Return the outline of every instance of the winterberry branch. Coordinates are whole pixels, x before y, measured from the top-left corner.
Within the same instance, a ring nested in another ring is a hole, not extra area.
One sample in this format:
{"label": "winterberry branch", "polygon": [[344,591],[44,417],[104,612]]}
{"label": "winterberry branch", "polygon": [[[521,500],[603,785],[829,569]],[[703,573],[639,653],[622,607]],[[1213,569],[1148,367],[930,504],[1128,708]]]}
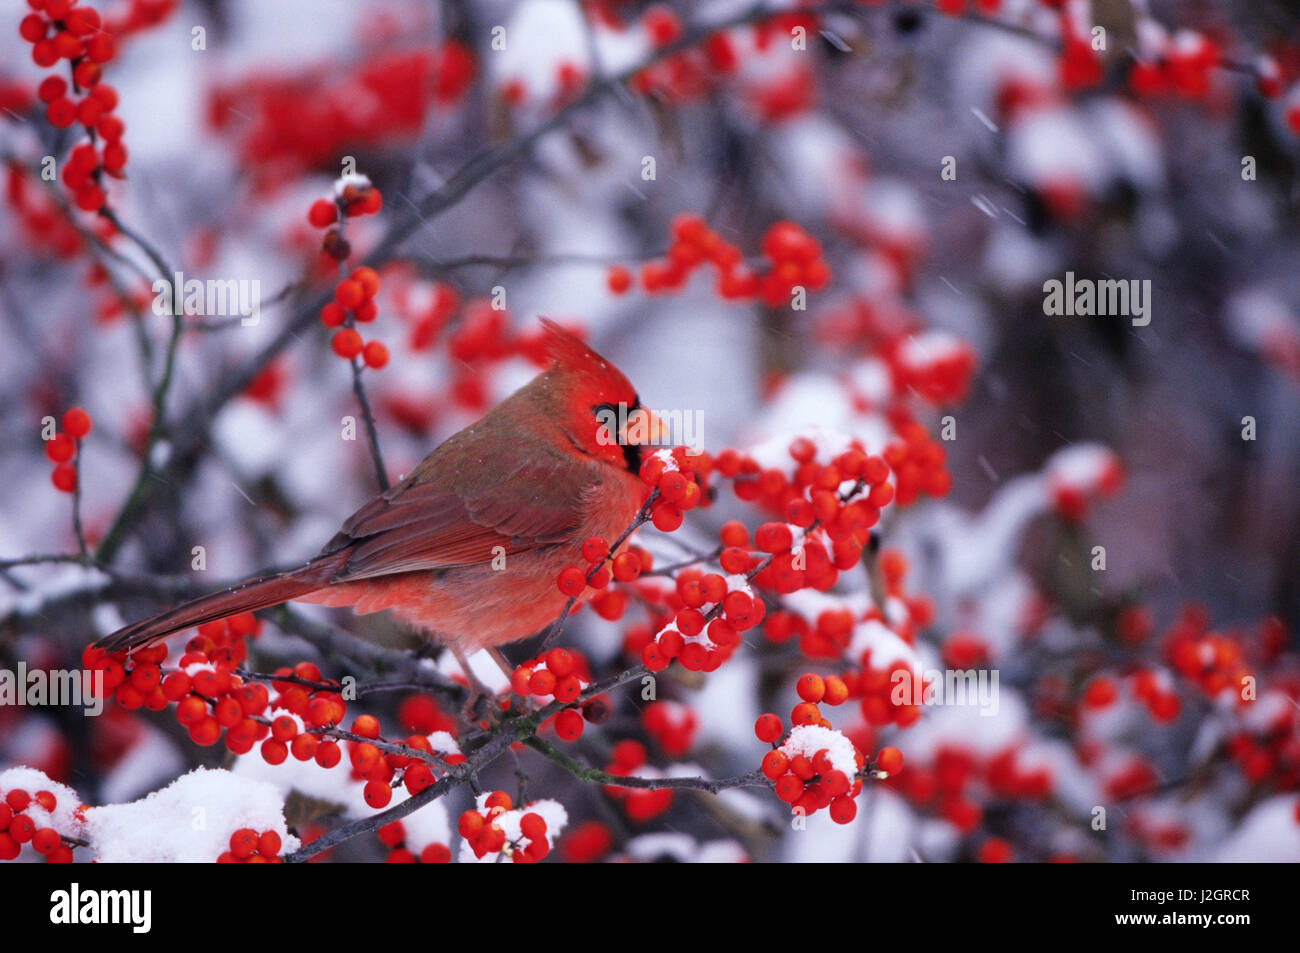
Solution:
{"label": "winterberry branch", "polygon": [[504,731],[499,731],[469,757],[466,762],[453,768],[452,773],[446,775],[424,790],[402,802],[377,814],[337,827],[284,857],[286,864],[303,862],[332,847],[363,834],[375,831],[387,824],[399,819],[440,798],[472,777],[502,754],[516,740],[521,740]]}
{"label": "winterberry branch", "polygon": [[686,560],[642,572],[641,576],[645,577],[652,576],[671,576],[681,570],[703,563],[710,563],[717,559],[723,550],[721,545],[706,553],[699,553]]}
{"label": "winterberry branch", "polygon": [[367,435],[370,453],[375,471],[376,480],[381,492],[387,491],[390,486],[378,438],[377,428],[372,410],[362,379],[362,365],[360,359],[354,356],[350,361],[352,380],[352,388],[360,407]]}
{"label": "winterberry branch", "polygon": [[728,789],[747,787],[772,787],[771,782],[758,770],[726,779],[713,779],[693,776],[656,778],[618,775],[586,765],[556,748],[548,742],[534,735],[524,739],[524,743],[567,771],[579,780],[611,786],[649,790],[672,789],[695,790],[715,794]]}

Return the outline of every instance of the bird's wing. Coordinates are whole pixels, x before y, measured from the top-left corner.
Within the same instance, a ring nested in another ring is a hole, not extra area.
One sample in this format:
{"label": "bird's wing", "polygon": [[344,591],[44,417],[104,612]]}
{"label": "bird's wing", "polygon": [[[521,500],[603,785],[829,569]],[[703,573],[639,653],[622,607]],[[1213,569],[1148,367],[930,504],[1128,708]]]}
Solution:
{"label": "bird's wing", "polygon": [[503,467],[500,458],[475,459],[470,447],[444,445],[404,481],[358,510],[324,549],[325,554],[349,547],[350,555],[331,582],[344,582],[398,573],[490,562],[501,546],[508,556],[571,538],[582,520],[584,500],[594,478],[586,464],[543,446],[516,446]]}

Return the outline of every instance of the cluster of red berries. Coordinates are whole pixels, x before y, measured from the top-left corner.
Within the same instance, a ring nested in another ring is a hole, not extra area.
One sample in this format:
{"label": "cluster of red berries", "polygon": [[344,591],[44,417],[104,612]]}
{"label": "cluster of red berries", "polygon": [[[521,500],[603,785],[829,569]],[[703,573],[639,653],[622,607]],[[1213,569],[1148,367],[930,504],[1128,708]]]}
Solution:
{"label": "cluster of red berries", "polygon": [[[790,442],[789,453],[795,465],[790,475],[778,467],[762,467],[750,455],[731,449],[724,449],[713,459],[716,470],[722,476],[732,480],[735,493],[739,499],[754,502],[797,526],[810,527],[815,521],[836,542],[845,541],[856,545],[836,548],[837,563],[842,558],[848,569],[855,565],[871,528],[879,521],[880,510],[894,500],[894,488],[889,481],[890,467],[883,457],[866,454],[858,441],[830,460],[819,461],[817,445],[809,438],[799,437]],[[861,482],[865,495],[847,502],[836,492],[845,481]]]}
{"label": "cluster of red berries", "polygon": [[[1144,703],[1151,717],[1157,722],[1170,722],[1177,718],[1182,709],[1178,694],[1165,684],[1156,671],[1143,669],[1133,673],[1131,681],[1133,696]],[[1107,708],[1118,699],[1119,690],[1113,679],[1103,675],[1090,680],[1085,687],[1082,700],[1085,707],[1093,709]]]}
{"label": "cluster of red berries", "polygon": [[[275,698],[261,682],[246,682],[233,671],[245,656],[244,638],[257,632],[258,621],[246,612],[205,626],[189,641],[175,668],[164,674],[161,666],[169,651],[163,644],[111,655],[89,646],[82,655],[85,669],[104,672],[104,685],[121,708],[159,711],[174,703],[176,717],[196,744],[209,747],[224,738],[226,749],[241,756],[260,743],[260,756],[272,766],[284,762],[291,753],[299,761],[313,760],[327,770],[342,762],[342,748],[327,734],[343,721],[347,706],[333,683],[323,683],[318,667],[306,662],[276,670],[271,684]],[[366,782],[364,797],[373,807],[384,807],[391,799],[393,785],[402,784],[414,795],[436,780],[424,758],[383,752],[369,741],[380,739],[378,720],[363,714],[354,721],[351,733],[365,740],[346,739],[353,776]],[[405,740],[406,746],[432,754],[429,738],[415,734]],[[465,756],[455,753],[443,756],[448,765],[463,761]]]}
{"label": "cluster of red berries", "polygon": [[38,827],[36,821],[26,812],[33,804],[52,814],[57,805],[57,798],[51,791],[43,790],[33,795],[22,789],[14,789],[4,793],[0,800],[0,861],[14,860],[20,855],[23,845],[28,843],[50,863],[71,863],[73,859],[73,848],[64,842],[58,831],[52,827]]}
{"label": "cluster of red berries", "polygon": [[[104,688],[121,708],[128,711],[144,708],[151,711],[161,711],[171,703],[183,702],[186,717],[181,720],[181,706],[177,710],[178,719],[190,728],[192,739],[201,744],[214,744],[222,727],[227,727],[235,708],[243,711],[242,682],[230,673],[246,656],[245,638],[256,635],[261,623],[250,613],[242,613],[223,620],[206,623],[190,641],[177,669],[164,676],[161,665],[169,653],[165,644],[157,644],[138,649],[128,655],[125,651],[110,654],[89,646],[82,653],[83,666],[90,671],[102,671]],[[191,690],[218,705],[228,695],[232,701],[207,721],[206,704],[184,703]],[[248,703],[258,696],[257,688],[249,686]],[[187,665],[206,666],[190,674],[184,670]]]}
{"label": "cluster of red berries", "polygon": [[[654,562],[647,552],[637,547],[628,547],[612,557],[608,544],[602,537],[592,536],[583,541],[581,553],[589,568],[585,571],[577,566],[566,567],[557,575],[557,585],[562,593],[571,597],[580,596],[588,587],[598,590],[606,590],[612,580],[627,583],[635,581],[642,572],[650,568]],[[602,612],[602,616],[609,617],[606,613]],[[617,618],[621,612],[612,617]]]}
{"label": "cluster of red berries", "polygon": [[[792,10],[774,12],[746,27],[714,32],[697,45],[693,45],[639,71],[631,78],[631,88],[642,95],[653,95],[657,101],[679,104],[702,99],[730,81],[739,83],[743,95],[763,119],[777,121],[806,110],[815,101],[816,85],[812,69],[798,58],[780,59],[780,51],[797,26],[814,36],[821,21],[814,13]],[[652,47],[660,48],[680,39],[684,29],[676,12],[664,5],[652,5],[644,10],[637,25]],[[740,67],[748,47],[759,56],[775,53],[774,67],[742,72]],[[606,3],[599,8],[611,29],[624,30],[621,12]]]}
{"label": "cluster of red berries", "polygon": [[[968,787],[979,776],[979,763],[972,751],[944,744],[939,747],[929,768],[914,764],[903,765],[901,754],[896,754],[896,749],[884,748],[877,755],[876,764],[878,769],[887,773],[886,784],[899,792],[916,806],[945,819],[963,834],[971,834],[983,820],[983,809],[978,801],[968,795]],[[1025,784],[1037,784],[1037,778]]]}
{"label": "cluster of red berries", "polygon": [[650,515],[653,526],[662,532],[673,532],[683,523],[684,512],[709,503],[708,479],[712,469],[712,460],[706,453],[692,453],[688,448],[677,446],[670,451],[662,450],[649,455],[642,463],[639,473],[642,482],[659,490],[658,499],[652,504]]}
{"label": "cluster of red berries", "polygon": [[1239,706],[1249,704],[1241,691],[1253,673],[1245,661],[1242,646],[1233,638],[1227,635],[1204,631],[1195,621],[1185,617],[1174,625],[1166,636],[1162,647],[1164,655],[1179,674],[1193,684],[1208,697],[1215,698],[1226,692],[1235,694]]}
{"label": "cluster of red berries", "polygon": [[[647,823],[669,810],[674,800],[674,791],[670,788],[647,789],[622,787],[615,783],[603,786],[604,793],[620,805],[628,818],[636,823]],[[604,769],[607,774],[624,777],[636,776],[647,764],[647,753],[643,745],[638,741],[627,739],[617,743],[611,753],[611,759]]]}
{"label": "cluster of red berries", "polygon": [[[1143,97],[1170,95],[1192,100],[1204,100],[1211,92],[1211,73],[1222,63],[1222,53],[1217,43],[1202,34],[1184,31],[1170,43],[1157,60],[1138,60],[1131,67],[1128,78],[1129,86],[1134,94]],[[1267,92],[1267,84],[1261,86],[1261,91]]]}
{"label": "cluster of red berries", "polygon": [[1017,749],[1013,746],[997,754],[988,761],[985,772],[987,783],[993,793],[1005,798],[1044,800],[1050,795],[1053,783],[1052,772],[1046,766],[1024,767],[1019,762]]}
{"label": "cluster of red berries", "polygon": [[813,624],[800,614],[789,610],[777,610],[768,617],[764,630],[766,639],[780,644],[797,637],[800,652],[810,658],[840,658],[851,640],[855,619],[848,609],[837,608],[821,610]]}
{"label": "cluster of red berries", "polygon": [[582,691],[590,680],[590,674],[586,659],[574,650],[560,648],[548,651],[542,658],[529,660],[516,668],[512,676],[512,690],[523,697],[551,697],[562,704],[570,705],[542,723],[542,727],[551,726],[560,740],[571,742],[581,737],[587,722],[598,724],[607,720],[613,709],[607,695],[597,694],[575,705]]}
{"label": "cluster of red berries", "polygon": [[280,835],[271,829],[260,833],[251,828],[241,828],[230,834],[229,849],[216,858],[218,863],[283,863],[280,853],[282,843]]}
{"label": "cluster of red berries", "polygon": [[381,841],[390,851],[386,859],[386,863],[451,863],[451,852],[447,845],[435,842],[427,844],[417,854],[406,845],[406,829],[399,819],[379,828],[377,835]]}
{"label": "cluster of red berries", "polygon": [[932,405],[956,404],[964,400],[977,363],[976,353],[970,345],[954,336],[935,332],[914,336],[900,336],[888,345],[883,356],[890,366],[892,378],[892,390],[895,395],[915,395]]}
{"label": "cluster of red berries", "polygon": [[417,693],[405,696],[398,706],[396,714],[398,722],[406,732],[428,735],[438,732],[454,733],[457,727],[455,719],[442,710],[435,699],[430,694]]}
{"label": "cluster of red berries", "polygon": [[[74,258],[83,248],[83,237],[68,215],[52,198],[47,190],[34,185],[32,176],[16,161],[10,161],[6,167],[5,198],[20,224],[25,246],[37,252],[46,252],[61,258]],[[90,229],[105,240],[112,228],[111,223],[102,218],[96,218]]]}
{"label": "cluster of red berries", "polygon": [[331,348],[340,358],[350,361],[360,356],[366,366],[375,369],[383,368],[389,361],[388,347],[375,339],[365,343],[353,323],[371,323],[379,315],[375,298],[380,286],[380,277],[373,268],[363,266],[354,270],[336,286],[333,300],[321,308],[320,320],[327,327],[338,328],[331,338]]}
{"label": "cluster of red berries", "polygon": [[[779,222],[771,225],[762,238],[761,248],[768,267],[758,270],[750,269],[740,249],[725,241],[698,216],[684,215],[674,219],[670,229],[671,241],[665,259],[645,262],[640,268],[639,279],[644,290],[650,293],[667,293],[681,290],[695,271],[707,263],[716,271],[716,291],[723,300],[760,300],[772,308],[789,303],[795,289],[822,290],[830,281],[830,269],[823,257],[820,244],[794,222]],[[614,294],[623,294],[630,290],[633,283],[633,273],[623,265],[614,265],[607,272],[607,285]]]}
{"label": "cluster of red berries", "polygon": [[90,415],[82,408],[74,407],[65,412],[61,421],[62,429],[45,441],[45,452],[48,459],[55,465],[51,473],[51,481],[60,492],[71,493],[77,489],[77,468],[74,459],[79,452],[81,441],[91,432],[93,424]]}
{"label": "cluster of red berries", "polygon": [[[919,720],[921,713],[919,705],[911,703],[911,693],[900,701],[896,696],[896,686],[909,684],[922,677],[904,662],[896,660],[886,667],[874,667],[864,656],[860,672],[846,672],[843,677],[851,692],[851,696],[859,701],[860,710],[867,724],[877,727],[893,724],[900,728],[908,728]],[[922,697],[928,683],[922,679],[918,694]]]}
{"label": "cluster of red berries", "polygon": [[899,506],[907,506],[915,502],[922,493],[935,498],[946,496],[952,487],[952,476],[945,466],[946,452],[941,442],[930,439],[925,427],[915,422],[907,422],[898,428],[898,437],[886,446],[883,456],[895,475],[895,498]]}
{"label": "cluster of red berries", "polygon": [[308,63],[293,70],[257,71],[244,78],[210,87],[204,116],[210,128],[234,138],[245,166],[257,177],[257,185],[277,185],[307,169],[333,164],[340,154],[371,147],[413,142],[435,106],[450,106],[461,100],[472,81],[477,67],[471,49],[454,39],[437,46],[392,48],[390,36],[377,48],[361,37],[346,62]]}
{"label": "cluster of red berries", "polygon": [[502,816],[512,810],[512,800],[506,792],[497,790],[487,795],[482,810],[466,810],[459,816],[457,828],[477,858],[508,850],[513,863],[542,861],[550,852],[546,820],[537,812],[525,812],[518,820],[520,834],[515,840],[508,840],[506,831],[501,822]]}
{"label": "cluster of red berries", "polygon": [[652,671],[663,671],[675,660],[689,671],[713,672],[730,657],[740,643],[742,631],[752,628],[762,621],[766,608],[764,602],[745,589],[729,589],[728,580],[718,573],[706,573],[697,568],[686,568],[675,576],[673,589],[663,594],[664,605],[675,615],[655,633],[629,633],[624,648],[640,655],[642,663]]}
{"label": "cluster of red berries", "polygon": [[329,258],[339,262],[347,260],[351,255],[352,249],[344,234],[344,227],[348,219],[377,214],[382,208],[382,194],[365,176],[355,175],[339,180],[336,186],[334,199],[318,198],[308,209],[308,221],[313,227],[326,229],[322,242],[322,250]]}
{"label": "cluster of red berries", "polygon": [[665,755],[676,758],[686,755],[693,746],[698,726],[698,717],[690,706],[671,700],[657,700],[646,706],[641,716],[641,724],[648,735],[653,738]]}
{"label": "cluster of red berries", "polygon": [[1121,801],[1149,794],[1156,788],[1159,782],[1159,776],[1153,765],[1136,753],[1130,753],[1116,769],[1109,773],[1104,782],[1104,789],[1107,796],[1117,801]]}
{"label": "cluster of red berries", "polygon": [[96,213],[106,204],[101,175],[123,178],[128,153],[121,141],[125,126],[113,112],[119,103],[116,89],[102,82],[102,66],[114,57],[115,45],[112,36],[102,28],[100,16],[93,8],[76,5],[76,0],[28,0],[33,11],[20,21],[19,32],[32,46],[32,61],[44,68],[52,68],[61,60],[69,61],[72,83],[60,75],[49,75],[38,85],[37,96],[46,104],[45,117],[56,128],[70,128],[75,122],[83,127],[89,140],[74,145],[64,165],[62,178],[80,209]]}
{"label": "cluster of red berries", "polygon": [[585,659],[578,651],[556,647],[539,658],[530,659],[517,666],[512,674],[511,683],[512,691],[521,696],[551,697],[564,704],[570,704],[578,699],[584,686],[590,679],[589,669]]}
{"label": "cluster of red berries", "polygon": [[[563,60],[554,65],[554,90],[550,104],[552,109],[557,109],[576,98],[581,89],[585,76],[583,69],[576,63],[570,60]],[[512,107],[518,108],[527,101],[530,91],[524,79],[518,76],[512,76],[500,85],[499,94],[503,102]]]}
{"label": "cluster of red berries", "polygon": [[[785,734],[780,718],[770,713],[760,716],[754,728],[758,739],[774,745],[762,758],[761,771],[771,781],[778,798],[806,816],[828,807],[831,819],[840,824],[848,824],[857,814],[855,799],[862,790],[861,773],[866,764],[865,756],[847,739],[835,732],[817,715],[818,723],[794,721],[795,725],[784,744],[776,746]],[[835,764],[829,744],[840,740],[852,750],[853,765]],[[806,704],[816,712],[815,704],[804,702],[795,708],[795,718],[809,716],[799,708]],[[819,733],[801,730],[801,726],[815,725]],[[810,751],[810,745],[826,743]]]}
{"label": "cluster of red berries", "polygon": [[[368,805],[375,809],[382,809],[390,803],[393,790],[399,786],[404,786],[410,796],[415,796],[433,784],[436,778],[432,768],[426,760],[417,756],[383,751],[371,742],[381,740],[379,720],[371,715],[361,715],[354,720],[351,733],[367,740],[357,741],[350,739],[346,742],[353,776],[366,782],[363,791],[363,796]],[[433,755],[434,750],[428,738],[414,733],[403,741],[407,747]],[[445,764],[454,765],[464,762],[465,756],[457,751],[441,755]]]}
{"label": "cluster of red berries", "polygon": [[614,839],[609,827],[600,821],[590,820],[578,824],[567,831],[561,843],[560,848],[564,859],[571,863],[592,863],[606,856],[613,846]]}
{"label": "cluster of red berries", "polygon": [[1103,80],[1103,64],[1098,52],[1093,49],[1090,36],[1082,34],[1074,28],[1072,18],[1064,12],[1060,18],[1061,28],[1061,52],[1058,62],[1058,76],[1062,87],[1067,91],[1078,91],[1097,86]]}
{"label": "cluster of red berries", "polygon": [[1247,780],[1256,785],[1267,784],[1280,791],[1294,791],[1300,789],[1300,733],[1285,711],[1257,732],[1240,731],[1230,736],[1227,746],[1228,755],[1238,766]]}

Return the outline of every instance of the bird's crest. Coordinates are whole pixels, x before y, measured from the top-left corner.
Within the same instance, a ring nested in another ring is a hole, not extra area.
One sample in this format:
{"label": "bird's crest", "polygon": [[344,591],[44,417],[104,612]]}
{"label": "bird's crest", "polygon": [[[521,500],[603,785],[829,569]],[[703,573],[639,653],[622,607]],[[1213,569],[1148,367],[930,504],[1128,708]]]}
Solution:
{"label": "bird's crest", "polygon": [[540,318],[541,323],[546,331],[546,353],[552,364],[566,371],[575,371],[596,374],[601,374],[613,368],[612,364],[573,333],[549,318]]}

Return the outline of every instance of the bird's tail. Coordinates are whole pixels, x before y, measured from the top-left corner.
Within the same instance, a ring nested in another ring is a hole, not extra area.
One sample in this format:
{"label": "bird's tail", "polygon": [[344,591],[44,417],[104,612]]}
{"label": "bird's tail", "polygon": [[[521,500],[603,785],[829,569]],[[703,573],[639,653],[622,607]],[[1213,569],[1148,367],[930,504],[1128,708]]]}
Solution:
{"label": "bird's tail", "polygon": [[320,557],[297,569],[278,574],[250,579],[226,590],[198,598],[122,628],[94,643],[95,647],[107,652],[127,650],[151,643],[180,630],[247,611],[255,611],[303,596],[327,586],[347,557],[346,551]]}

